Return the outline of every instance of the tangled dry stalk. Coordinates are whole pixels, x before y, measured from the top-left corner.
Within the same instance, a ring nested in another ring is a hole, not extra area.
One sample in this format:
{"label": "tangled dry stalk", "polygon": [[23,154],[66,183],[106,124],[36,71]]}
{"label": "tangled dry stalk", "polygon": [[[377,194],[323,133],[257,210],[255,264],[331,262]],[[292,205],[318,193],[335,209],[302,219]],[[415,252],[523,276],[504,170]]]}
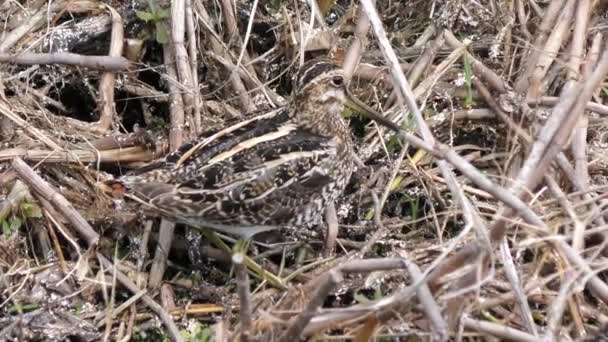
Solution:
{"label": "tangled dry stalk", "polygon": [[[189,0],[101,3],[99,1],[5,2],[0,5],[4,25],[0,37],[0,214],[0,340],[26,340],[43,335],[45,340],[143,340],[168,337],[176,341],[333,339],[414,338],[440,341],[487,336],[518,341],[595,340],[606,337],[608,313],[606,210],[608,191],[605,86],[608,64],[605,2],[592,0],[442,1],[217,1]],[[384,116],[371,123],[353,113],[346,113],[356,138],[360,165],[342,199],[327,209],[321,233],[284,231],[281,237],[259,237],[249,256],[230,252],[231,237],[204,239],[197,231],[142,213],[135,204],[115,199],[99,188],[99,182],[155,160],[206,130],[245,113],[284,105],[290,92],[290,76],[305,59],[325,55],[343,64],[354,94]]]}

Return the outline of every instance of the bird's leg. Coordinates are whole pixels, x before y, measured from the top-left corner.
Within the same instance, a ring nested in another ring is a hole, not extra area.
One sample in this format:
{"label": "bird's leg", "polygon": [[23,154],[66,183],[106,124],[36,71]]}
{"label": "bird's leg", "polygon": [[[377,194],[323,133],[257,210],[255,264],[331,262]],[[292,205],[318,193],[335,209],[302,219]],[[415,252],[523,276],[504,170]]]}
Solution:
{"label": "bird's leg", "polygon": [[[260,278],[268,281],[269,283],[277,288],[285,290],[287,288],[282,279],[264,269],[252,259],[244,253],[243,254],[245,257],[244,263],[250,270]],[[201,230],[202,234],[206,237],[206,239],[218,248],[229,254],[232,254],[233,250],[221,240],[218,236],[213,230],[209,229],[202,228]],[[249,239],[245,240],[238,240],[235,246],[239,244],[239,241],[247,241],[247,247],[250,240]]]}

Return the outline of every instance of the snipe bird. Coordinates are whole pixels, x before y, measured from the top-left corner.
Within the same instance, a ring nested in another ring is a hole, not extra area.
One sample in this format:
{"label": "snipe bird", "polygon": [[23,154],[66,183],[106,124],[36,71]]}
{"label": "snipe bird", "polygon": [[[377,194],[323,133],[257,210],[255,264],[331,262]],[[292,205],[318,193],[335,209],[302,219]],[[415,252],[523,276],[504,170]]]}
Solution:
{"label": "snipe bird", "polygon": [[171,220],[196,227],[208,228],[247,239],[260,232],[277,228],[310,226],[319,222],[326,204],[334,200],[343,192],[354,168],[353,144],[349,129],[341,115],[347,95],[346,82],[342,69],[332,62],[325,60],[312,60],[302,66],[297,75],[291,100],[286,106],[234,122],[220,129],[203,133],[198,140],[185,144],[162,160],[118,179],[126,194]]}

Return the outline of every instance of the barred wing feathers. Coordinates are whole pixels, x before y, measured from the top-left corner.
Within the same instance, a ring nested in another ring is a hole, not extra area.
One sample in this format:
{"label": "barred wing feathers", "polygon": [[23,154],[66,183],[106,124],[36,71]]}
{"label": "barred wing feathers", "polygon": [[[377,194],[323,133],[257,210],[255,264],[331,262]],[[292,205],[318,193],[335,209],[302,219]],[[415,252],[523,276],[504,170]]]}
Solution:
{"label": "barred wing feathers", "polygon": [[[155,165],[156,169],[136,175],[126,176],[122,179],[131,195],[167,216],[191,225],[206,226],[231,233],[251,235],[262,230],[270,229],[287,222],[296,225],[308,219],[295,217],[300,206],[310,205],[312,198],[323,194],[324,189],[337,181],[328,172],[324,164],[337,158],[337,149],[334,141],[298,128],[291,122],[285,111],[277,110],[261,116],[243,121],[217,132],[207,132],[197,144],[187,144],[165,158],[161,165]],[[318,213],[309,213],[312,217]],[[247,226],[240,229],[235,226]]]}

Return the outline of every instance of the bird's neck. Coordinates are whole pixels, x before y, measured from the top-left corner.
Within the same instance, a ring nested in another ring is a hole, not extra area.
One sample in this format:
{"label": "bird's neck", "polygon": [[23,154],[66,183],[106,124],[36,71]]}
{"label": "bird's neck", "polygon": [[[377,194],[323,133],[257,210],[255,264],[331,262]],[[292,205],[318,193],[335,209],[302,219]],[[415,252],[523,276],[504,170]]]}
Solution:
{"label": "bird's neck", "polygon": [[300,127],[322,136],[333,137],[340,139],[350,139],[349,130],[342,116],[342,112],[344,108],[343,103],[336,102],[335,104],[319,103],[315,101],[308,101],[304,102],[291,104],[289,111],[292,120]]}

